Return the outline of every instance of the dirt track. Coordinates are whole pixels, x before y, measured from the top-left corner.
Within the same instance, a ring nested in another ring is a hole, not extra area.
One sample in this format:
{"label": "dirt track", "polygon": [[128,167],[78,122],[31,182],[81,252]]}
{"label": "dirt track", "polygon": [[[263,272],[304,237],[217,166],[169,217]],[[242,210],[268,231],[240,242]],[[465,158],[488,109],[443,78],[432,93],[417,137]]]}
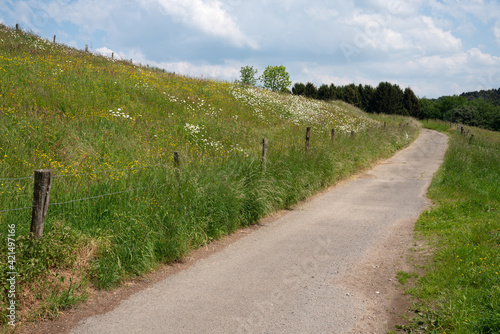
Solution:
{"label": "dirt track", "polygon": [[447,145],[447,137],[434,131],[422,130],[420,137],[409,147],[374,168],[315,197],[293,210],[283,214],[271,224],[266,224],[213,254],[130,296],[109,312],[84,319],[70,333],[305,333],[385,333],[399,311],[400,303],[404,303],[401,292],[397,287],[395,275],[398,270],[406,270],[404,255],[413,245],[412,233],[415,220],[427,205],[425,193],[433,174],[441,164]]}

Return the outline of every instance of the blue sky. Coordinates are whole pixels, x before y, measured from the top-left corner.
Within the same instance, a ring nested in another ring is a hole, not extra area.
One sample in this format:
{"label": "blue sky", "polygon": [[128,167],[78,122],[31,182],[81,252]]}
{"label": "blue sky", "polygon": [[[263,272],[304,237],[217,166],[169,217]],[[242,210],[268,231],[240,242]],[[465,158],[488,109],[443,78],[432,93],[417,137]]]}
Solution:
{"label": "blue sky", "polygon": [[58,42],[83,49],[87,43],[92,52],[116,56],[136,62],[164,68],[169,71],[193,76],[232,81],[238,78],[240,68],[247,65],[256,67],[261,74],[267,65],[285,65],[293,82],[345,85],[351,83],[376,85],[383,80],[412,88],[418,96],[431,98],[470,91],[500,87],[500,0],[417,0],[411,1],[389,0],[328,1],[324,0],[285,0],[281,1],[261,0],[53,0],[2,0],[0,7],[0,22],[10,26],[19,23],[24,30],[31,30],[45,38],[52,39],[55,34]]}

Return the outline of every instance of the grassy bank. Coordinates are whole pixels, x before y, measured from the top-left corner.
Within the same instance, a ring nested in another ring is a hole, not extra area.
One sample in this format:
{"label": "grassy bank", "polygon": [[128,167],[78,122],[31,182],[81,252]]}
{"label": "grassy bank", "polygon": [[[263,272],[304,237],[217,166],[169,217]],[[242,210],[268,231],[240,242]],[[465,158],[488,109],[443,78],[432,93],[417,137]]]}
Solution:
{"label": "grassy bank", "polygon": [[416,229],[420,237],[428,241],[435,252],[426,267],[426,272],[408,292],[419,300],[416,310],[418,315],[407,330],[416,332],[437,333],[500,333],[500,133],[491,132],[474,128],[466,128],[470,132],[465,136],[448,127],[449,123],[433,122],[429,127],[448,131],[450,140],[444,163],[431,184],[428,195],[436,205],[422,215],[417,222]]}
{"label": "grassy bank", "polygon": [[[179,260],[191,250],[257,221],[271,212],[288,207],[393,153],[413,140],[418,133],[419,125],[409,119],[379,115],[373,119],[354,107],[338,102],[324,103],[293,96],[274,94],[266,90],[179,76],[83,52],[0,26],[0,212],[0,279],[3,289],[0,305],[1,323],[8,322],[6,306],[10,302],[8,281],[11,264],[16,272],[16,321],[31,321],[40,317],[50,317],[86,298],[91,288],[106,289],[151,270],[160,264]],[[52,168],[54,175],[43,239],[34,242],[29,236],[34,169]],[[261,162],[262,140],[265,136],[269,141],[266,169]],[[312,133],[309,151],[305,152],[305,130],[310,125]],[[180,169],[174,168],[174,152],[180,152]],[[4,262],[9,252],[15,253],[15,263]],[[336,130],[333,146],[330,137],[332,128]],[[14,234],[12,244],[8,244],[8,234]]]}

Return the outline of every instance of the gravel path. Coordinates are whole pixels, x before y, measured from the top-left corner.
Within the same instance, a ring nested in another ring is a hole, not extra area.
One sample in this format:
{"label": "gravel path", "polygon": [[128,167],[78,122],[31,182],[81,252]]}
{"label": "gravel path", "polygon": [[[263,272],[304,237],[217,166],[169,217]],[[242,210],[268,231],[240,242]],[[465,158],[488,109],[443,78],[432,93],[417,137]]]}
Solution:
{"label": "gravel path", "polygon": [[84,319],[70,333],[270,333],[337,333],[378,331],[378,327],[387,324],[387,318],[377,322],[369,315],[377,311],[374,306],[386,307],[384,303],[374,304],[372,300],[386,293],[384,289],[373,286],[373,271],[359,269],[369,267],[374,260],[383,263],[383,257],[393,261],[400,256],[390,256],[411,245],[395,242],[394,236],[404,228],[407,241],[414,222],[427,205],[425,193],[433,174],[440,167],[447,145],[447,137],[434,131],[422,130],[420,137],[411,145],[369,171],[324,192],[283,215],[274,223],[266,225],[231,244],[223,250],[131,296],[110,312]]}

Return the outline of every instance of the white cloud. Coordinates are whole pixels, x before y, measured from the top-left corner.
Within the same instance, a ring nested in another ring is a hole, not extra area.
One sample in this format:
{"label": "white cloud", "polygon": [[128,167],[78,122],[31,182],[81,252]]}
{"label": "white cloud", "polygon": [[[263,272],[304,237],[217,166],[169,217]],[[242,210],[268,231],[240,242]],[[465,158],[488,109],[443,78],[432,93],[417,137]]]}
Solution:
{"label": "white cloud", "polygon": [[413,37],[418,40],[420,45],[424,52],[445,53],[452,53],[460,51],[462,48],[462,44],[461,40],[457,38],[452,35],[451,31],[444,31],[440,28],[435,25],[434,20],[430,17],[422,16],[421,19],[426,28],[419,31],[413,31]]}
{"label": "white cloud", "polygon": [[329,85],[329,84],[333,83],[337,86],[342,85],[347,85],[353,82],[353,78],[349,76],[339,76],[338,72],[336,71],[335,66],[323,66],[316,64],[305,64],[307,65],[302,65],[301,72],[298,76],[297,81],[304,83],[309,82],[313,82],[318,85],[325,84]]}
{"label": "white cloud", "polygon": [[[387,11],[367,14],[358,11],[350,16],[345,17],[341,22],[352,27],[347,31],[346,36],[350,36],[350,45],[358,49],[356,53],[363,53],[367,56],[372,56],[372,51],[385,53],[385,59],[390,59],[405,56],[443,54],[452,54],[461,51],[463,48],[461,40],[453,35],[451,31],[445,31],[435,23],[431,17],[423,16],[405,17],[394,15]],[[345,37],[347,42],[349,39]]]}
{"label": "white cloud", "polygon": [[468,15],[470,15],[480,20],[485,23],[491,20],[496,20],[500,11],[500,3],[496,0],[472,0],[468,1],[458,0],[449,0],[442,2],[435,0],[431,0],[430,3],[437,11],[444,13],[458,19],[462,19]]}
{"label": "white cloud", "polygon": [[494,27],[493,28],[493,32],[495,36],[496,40],[496,42],[500,44],[500,21],[497,21]]}
{"label": "white cloud", "polygon": [[233,18],[223,8],[221,2],[217,1],[187,0],[144,0],[149,3],[154,2],[158,4],[167,14],[179,20],[185,24],[200,30],[209,35],[225,38],[238,47],[249,47],[253,49],[258,49],[258,45],[254,40],[243,34]]}
{"label": "white cloud", "polygon": [[134,64],[147,64],[151,66],[159,68],[182,75],[190,76],[199,78],[201,77],[221,80],[232,81],[239,77],[241,66],[249,65],[238,62],[234,62],[228,61],[222,65],[201,64],[201,65],[185,61],[175,62],[158,62],[149,60],[140,49],[133,49],[126,52],[116,52],[106,47],[96,49],[96,53],[98,53],[110,57],[112,52],[114,52],[115,59],[132,59]]}
{"label": "white cloud", "polygon": [[390,66],[403,70],[407,77],[418,83],[420,89],[419,94],[424,95],[432,94],[434,98],[442,95],[459,94],[464,92],[498,87],[500,76],[500,57],[494,56],[483,52],[476,48],[472,48],[466,51],[447,56],[445,55],[438,55],[426,56],[406,62],[402,61]]}
{"label": "white cloud", "polygon": [[[103,2],[98,0],[78,0],[73,3],[68,2],[68,5],[63,4],[58,8],[57,15],[54,16],[55,20],[60,24],[64,21],[69,21],[83,28],[87,32],[91,33],[99,29],[109,29],[112,25],[115,12],[116,13],[121,13],[120,4],[112,0]],[[55,3],[60,3],[56,0]]]}
{"label": "white cloud", "polygon": [[482,71],[483,74],[496,68],[496,73],[500,72],[500,57],[487,54],[476,48],[472,48],[467,51],[455,54],[450,56],[438,55],[420,58],[409,62],[408,70],[412,70],[416,73],[418,72],[440,77],[449,77],[454,75],[471,74],[471,75],[475,74],[480,75]]}
{"label": "white cloud", "polygon": [[100,47],[102,48],[98,48],[94,51],[98,54],[100,54],[107,57],[111,57],[113,55],[114,57],[114,51],[106,47]]}
{"label": "white cloud", "polygon": [[305,10],[306,13],[311,19],[315,20],[326,21],[334,19],[339,17],[340,13],[336,10],[318,6],[311,6]]}
{"label": "white cloud", "polygon": [[196,77],[201,77],[214,79],[221,80],[232,81],[239,77],[240,71],[241,66],[231,65],[233,64],[217,65],[198,65],[187,62],[170,62],[168,63],[162,62],[155,65],[168,71],[178,73],[185,75]]}

